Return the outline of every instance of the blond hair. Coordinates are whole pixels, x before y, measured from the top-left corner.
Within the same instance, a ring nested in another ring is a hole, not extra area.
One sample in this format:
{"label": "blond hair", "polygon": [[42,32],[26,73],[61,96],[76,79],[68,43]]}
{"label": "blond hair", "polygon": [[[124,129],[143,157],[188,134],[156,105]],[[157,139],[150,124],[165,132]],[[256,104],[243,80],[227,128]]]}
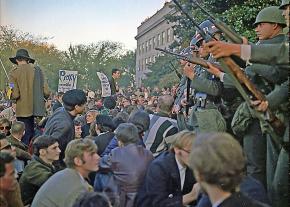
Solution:
{"label": "blond hair", "polygon": [[192,147],[189,160],[189,167],[198,172],[205,182],[209,184],[218,186],[223,190],[229,192],[234,192],[241,181],[244,175],[245,167],[245,158],[242,149],[240,145],[230,134],[226,133],[207,133],[198,135]]}
{"label": "blond hair", "polygon": [[75,167],[74,158],[78,157],[83,160],[83,156],[84,152],[97,152],[97,146],[92,140],[88,139],[76,139],[69,142],[65,150],[65,158],[64,160],[68,168],[73,168]]}
{"label": "blond hair", "polygon": [[174,135],[172,136],[174,136],[173,140],[171,144],[170,150],[173,151],[173,147],[174,148],[182,149],[187,146],[192,146],[192,145],[194,141],[196,136],[195,132],[186,130],[184,130]]}

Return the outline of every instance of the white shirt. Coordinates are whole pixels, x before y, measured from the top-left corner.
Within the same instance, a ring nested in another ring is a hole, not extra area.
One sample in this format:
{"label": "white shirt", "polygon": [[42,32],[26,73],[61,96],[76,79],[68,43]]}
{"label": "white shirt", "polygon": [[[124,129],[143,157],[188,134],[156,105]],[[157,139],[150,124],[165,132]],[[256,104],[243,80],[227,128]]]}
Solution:
{"label": "white shirt", "polygon": [[176,156],[175,154],[175,158],[179,171],[180,176],[181,188],[181,192],[183,189],[185,178],[186,167],[182,166],[180,162],[178,160]]}

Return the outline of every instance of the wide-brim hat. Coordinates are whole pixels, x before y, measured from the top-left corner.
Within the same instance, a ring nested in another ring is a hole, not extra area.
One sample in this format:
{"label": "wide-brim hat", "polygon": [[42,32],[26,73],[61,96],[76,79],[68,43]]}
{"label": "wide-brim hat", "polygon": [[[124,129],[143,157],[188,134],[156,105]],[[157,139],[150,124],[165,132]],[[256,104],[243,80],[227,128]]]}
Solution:
{"label": "wide-brim hat", "polygon": [[16,59],[19,58],[25,58],[30,62],[28,63],[32,63],[32,64],[36,61],[30,57],[28,51],[25,49],[20,49],[18,50],[17,51],[15,57],[12,57],[8,59],[12,62],[12,63],[17,64]]}

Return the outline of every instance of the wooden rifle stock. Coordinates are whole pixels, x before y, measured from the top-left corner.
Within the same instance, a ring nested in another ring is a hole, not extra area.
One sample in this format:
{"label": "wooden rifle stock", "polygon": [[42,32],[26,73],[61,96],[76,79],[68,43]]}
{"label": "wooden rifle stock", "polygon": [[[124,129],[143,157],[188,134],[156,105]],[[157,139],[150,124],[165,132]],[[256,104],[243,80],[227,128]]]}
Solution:
{"label": "wooden rifle stock", "polygon": [[[223,57],[225,58],[222,58],[225,63],[231,70],[236,78],[247,87],[247,88],[253,95],[256,99],[262,101],[266,101],[266,98],[264,94],[259,90],[256,87],[247,77],[245,74],[239,67],[232,59],[228,57]],[[274,130],[277,135],[282,136],[284,136],[283,135],[285,131],[285,126],[275,115],[272,111],[268,108],[266,112],[268,115],[268,120],[270,124]]]}
{"label": "wooden rifle stock", "polygon": [[[178,57],[178,58],[186,61],[190,63],[200,65],[205,68],[209,68],[208,62],[205,60],[201,58],[190,56],[190,57],[176,53],[163,49],[159,48],[156,48],[154,49],[165,53],[168,54]],[[220,65],[219,65],[215,63],[211,63],[215,68],[216,66],[219,70],[223,71],[223,70]]]}

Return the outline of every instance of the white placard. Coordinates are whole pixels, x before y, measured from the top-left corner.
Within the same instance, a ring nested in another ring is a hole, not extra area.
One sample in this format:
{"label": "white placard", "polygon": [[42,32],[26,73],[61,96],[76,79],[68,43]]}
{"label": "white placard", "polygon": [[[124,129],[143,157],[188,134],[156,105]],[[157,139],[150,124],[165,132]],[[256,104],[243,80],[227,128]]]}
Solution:
{"label": "white placard", "polygon": [[65,92],[69,90],[76,89],[77,81],[77,77],[78,73],[77,71],[59,70],[59,77],[58,92]]}
{"label": "white placard", "polygon": [[97,71],[98,78],[99,78],[101,82],[102,92],[102,97],[106,97],[111,96],[111,90],[109,81],[107,77],[104,73],[98,72]]}

